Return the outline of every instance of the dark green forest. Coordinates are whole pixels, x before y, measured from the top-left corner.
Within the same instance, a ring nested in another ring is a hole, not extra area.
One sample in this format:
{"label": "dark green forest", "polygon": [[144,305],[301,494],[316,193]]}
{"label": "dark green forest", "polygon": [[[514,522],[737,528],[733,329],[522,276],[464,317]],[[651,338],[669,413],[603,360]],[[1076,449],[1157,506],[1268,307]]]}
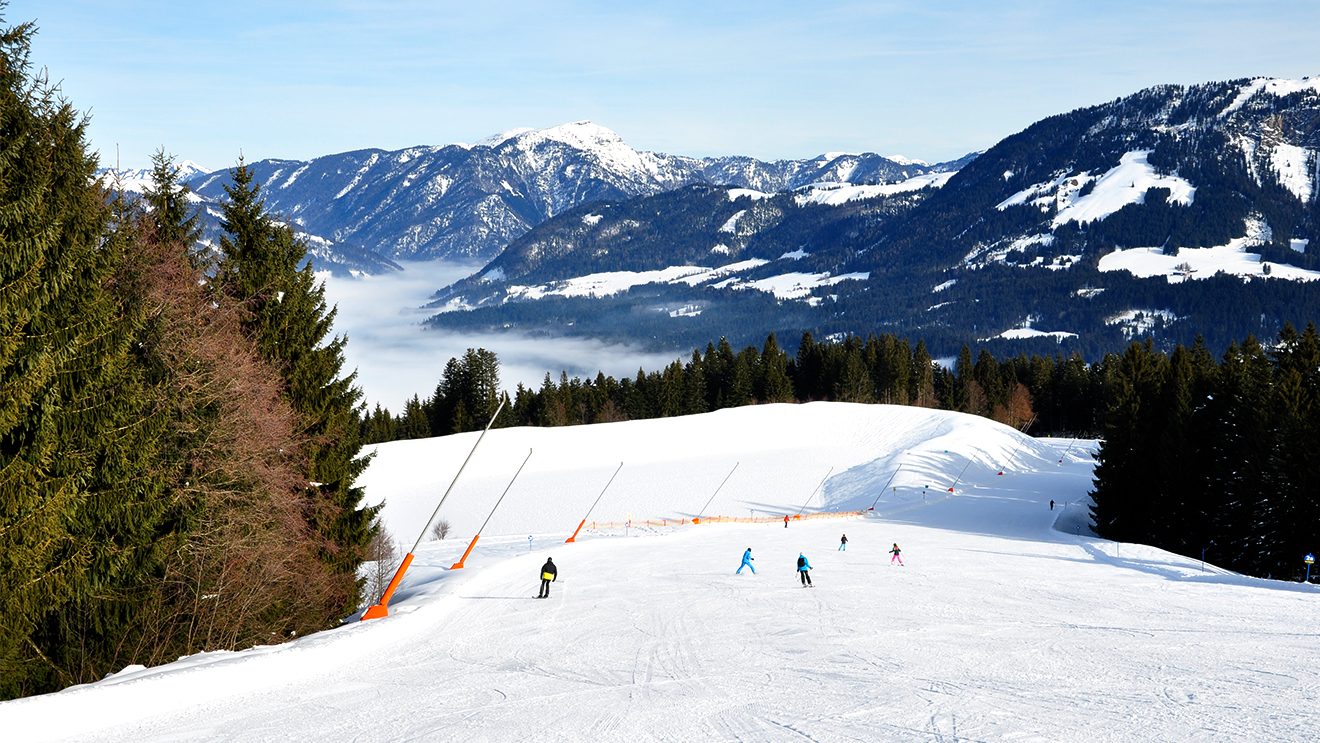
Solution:
{"label": "dark green forest", "polygon": [[220,249],[210,256],[191,251],[198,227],[172,159],[161,150],[154,156],[153,184],[140,200],[99,185],[85,139],[86,120],[28,62],[33,26],[24,24],[0,30],[0,441],[0,700],[97,680],[130,664],[159,664],[189,653],[266,644],[333,626],[359,605],[358,568],[376,531],[373,510],[359,507],[361,393],[343,369],[343,341],[328,336],[333,315],[305,263],[305,247],[267,213],[257,186],[242,163],[232,171]]}

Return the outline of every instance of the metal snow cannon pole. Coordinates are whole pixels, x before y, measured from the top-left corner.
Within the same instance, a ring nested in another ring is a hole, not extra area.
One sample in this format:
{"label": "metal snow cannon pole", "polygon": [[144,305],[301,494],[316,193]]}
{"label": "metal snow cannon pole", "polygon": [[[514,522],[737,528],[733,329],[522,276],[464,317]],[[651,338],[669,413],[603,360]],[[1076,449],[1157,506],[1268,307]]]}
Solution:
{"label": "metal snow cannon pole", "polygon": [[528,454],[503,492],[488,516],[479,529],[461,558],[458,562],[452,565],[450,569],[454,570],[463,568],[466,560],[475,546],[481,533],[518,477],[525,465],[532,455],[532,451],[530,448]]}
{"label": "metal snow cannon pole", "polygon": [[427,529],[438,514],[443,504],[451,492],[458,479],[486,434],[490,429],[504,406],[504,400],[501,398],[500,404],[461,465],[411,549],[405,556],[401,564],[377,604],[370,606],[362,616],[361,621],[388,616],[388,604],[414,557],[415,552],[426,533]]}
{"label": "metal snow cannon pole", "polygon": [[571,536],[564,543],[574,543],[579,533],[585,522],[610,486],[623,466],[622,461],[596,499]]}

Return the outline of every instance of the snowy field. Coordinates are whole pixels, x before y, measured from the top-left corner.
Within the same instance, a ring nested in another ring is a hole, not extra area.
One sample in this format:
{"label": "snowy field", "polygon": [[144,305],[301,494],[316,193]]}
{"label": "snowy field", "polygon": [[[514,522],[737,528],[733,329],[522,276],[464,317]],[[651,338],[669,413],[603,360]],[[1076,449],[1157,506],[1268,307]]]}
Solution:
{"label": "snowy field", "polygon": [[[11,740],[584,741],[907,741],[1312,741],[1320,727],[1320,592],[1311,586],[1247,578],[1147,547],[1099,540],[1085,529],[1093,443],[1030,439],[983,418],[913,408],[817,403],[752,407],[684,418],[568,428],[496,430],[486,437],[439,514],[455,527],[451,539],[424,541],[386,619],[350,624],[283,645],[197,655],[154,669],[130,669],[98,683],[0,705],[0,729]],[[363,481],[397,541],[410,546],[478,434],[382,445]],[[848,510],[866,515],[781,521],[640,527],[642,519],[690,520],[693,515],[767,518]],[[530,449],[533,454],[461,570],[450,570]],[[563,544],[621,462],[623,467],[591,516],[596,522],[634,520],[634,525],[587,528],[574,545]],[[535,601],[538,568],[548,555],[560,566],[550,600]],[[801,588],[793,566],[799,551],[811,559],[814,589]],[[748,546],[758,573],[734,574]],[[889,548],[897,541],[906,565],[890,564]]]}

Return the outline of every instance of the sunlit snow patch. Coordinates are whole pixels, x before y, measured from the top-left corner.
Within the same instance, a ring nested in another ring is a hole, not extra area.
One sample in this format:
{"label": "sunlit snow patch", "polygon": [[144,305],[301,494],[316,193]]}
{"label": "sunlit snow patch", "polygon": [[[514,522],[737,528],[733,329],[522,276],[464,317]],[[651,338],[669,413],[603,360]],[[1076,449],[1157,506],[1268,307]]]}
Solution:
{"label": "sunlit snow patch", "polygon": [[1166,255],[1158,246],[1116,250],[1102,257],[1099,262],[1099,270],[1103,272],[1125,270],[1138,277],[1145,278],[1166,276],[1168,283],[1180,283],[1187,280],[1208,278],[1220,272],[1247,277],[1263,277],[1301,281],[1320,280],[1320,272],[1300,268],[1284,264],[1270,263],[1267,273],[1258,253],[1248,252],[1248,248],[1260,245],[1263,241],[1262,233],[1269,228],[1259,221],[1250,221],[1247,236],[1234,239],[1225,245],[1206,248],[1181,248],[1176,255]]}
{"label": "sunlit snow patch", "polygon": [[1053,331],[1049,332],[1037,330],[1029,327],[1011,329],[989,338],[979,339],[982,341],[988,341],[996,338],[1014,340],[1047,337],[1053,337],[1059,344],[1066,338],[1072,338],[1079,337],[1075,333],[1063,331]]}
{"label": "sunlit snow patch", "polygon": [[795,203],[800,206],[811,204],[837,206],[853,201],[919,190],[928,187],[941,187],[956,173],[950,172],[925,174],[896,183],[877,185],[825,184],[815,184],[794,197]]}
{"label": "sunlit snow patch", "polygon": [[869,272],[855,273],[833,276],[828,273],[800,273],[794,272],[752,281],[741,281],[735,278],[715,285],[719,288],[728,287],[738,289],[752,289],[769,293],[782,300],[805,299],[817,288],[833,285],[845,280],[865,280],[869,278]]}
{"label": "sunlit snow patch", "polygon": [[[1052,204],[1059,210],[1051,222],[1056,227],[1070,221],[1088,222],[1101,220],[1128,205],[1144,203],[1146,191],[1152,188],[1162,188],[1171,191],[1166,201],[1171,204],[1189,205],[1194,201],[1195,187],[1188,181],[1175,175],[1159,175],[1148,162],[1149,150],[1134,150],[1120,157],[1120,164],[1097,178],[1087,172],[1071,175],[1061,174],[1051,181],[1034,185],[1020,191],[995,206],[1001,211],[1013,206],[1031,204],[1046,211]],[[1078,193],[1091,181],[1095,181],[1093,191],[1078,198]]]}
{"label": "sunlit snow patch", "polygon": [[1270,154],[1270,161],[1280,184],[1291,192],[1301,201],[1305,203],[1310,201],[1314,191],[1313,174],[1317,171],[1316,153],[1302,147],[1286,143],[1276,144]]}
{"label": "sunlit snow patch", "polygon": [[734,188],[728,190],[727,194],[730,201],[736,201],[741,198],[748,198],[754,200],[759,200],[771,198],[775,195],[771,193],[766,193],[750,189],[742,188]]}
{"label": "sunlit snow patch", "polygon": [[718,231],[728,233],[734,233],[738,222],[741,217],[746,214],[747,210],[743,209],[736,212],[720,227]]}
{"label": "sunlit snow patch", "polygon": [[1167,325],[1180,319],[1175,313],[1169,310],[1133,309],[1109,317],[1104,320],[1105,325],[1119,326],[1125,337],[1130,338],[1145,335],[1158,326]]}

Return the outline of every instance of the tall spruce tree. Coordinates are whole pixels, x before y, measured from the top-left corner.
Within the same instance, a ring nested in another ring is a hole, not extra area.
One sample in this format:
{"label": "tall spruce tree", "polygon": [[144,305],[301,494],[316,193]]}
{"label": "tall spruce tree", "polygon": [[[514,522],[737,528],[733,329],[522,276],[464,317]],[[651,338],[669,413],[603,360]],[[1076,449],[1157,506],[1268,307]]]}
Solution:
{"label": "tall spruce tree", "polygon": [[767,337],[761,352],[761,359],[758,369],[758,379],[755,387],[757,399],[766,403],[794,402],[792,382],[788,373],[789,361],[786,353],[779,347],[775,334],[771,333]]}
{"label": "tall spruce tree", "polygon": [[300,418],[301,430],[308,440],[308,485],[316,507],[310,517],[311,525],[323,540],[322,559],[346,580],[340,608],[344,614],[356,607],[361,589],[356,570],[365,558],[373,536],[375,508],[361,508],[362,490],[353,483],[369,462],[360,453],[361,392],[354,384],[356,373],[343,374],[345,338],[330,336],[335,310],[327,308],[323,285],[317,281],[310,263],[301,267],[307,250],[287,226],[277,224],[268,213],[250,169],[242,161],[232,172],[233,183],[225,188],[227,199],[223,209],[221,256],[215,277],[219,290],[247,306],[247,332],[285,381],[287,397]]}
{"label": "tall spruce tree", "polygon": [[1108,384],[1104,437],[1098,453],[1091,513],[1097,532],[1107,538],[1122,541],[1143,541],[1150,531],[1152,514],[1160,494],[1156,489],[1160,483],[1150,475],[1160,471],[1159,459],[1162,455],[1158,432],[1163,411],[1160,404],[1167,372],[1167,359],[1148,342],[1144,344],[1133,343],[1114,366]]}
{"label": "tall spruce tree", "polygon": [[[149,218],[156,232],[155,238],[163,244],[180,245],[189,250],[199,239],[201,234],[200,214],[188,201],[189,188],[180,182],[180,169],[172,157],[161,148],[152,155],[151,183],[145,188],[143,199],[149,209]],[[195,256],[193,265],[199,265],[203,262],[201,256]]]}
{"label": "tall spruce tree", "polygon": [[[127,621],[133,588],[157,569],[156,529],[162,517],[158,486],[147,473],[156,433],[150,421],[150,403],[132,360],[132,340],[141,318],[117,301],[110,289],[126,243],[108,236],[109,214],[104,193],[92,181],[96,163],[85,147],[85,121],[47,82],[30,74],[31,23],[0,30],[0,214],[0,419],[0,698],[50,690],[103,674],[104,640]],[[68,645],[70,639],[84,639],[86,653]],[[89,633],[85,638],[71,638],[74,626]]]}
{"label": "tall spruce tree", "polygon": [[1265,571],[1276,576],[1291,576],[1301,571],[1303,555],[1317,551],[1320,540],[1320,390],[1320,333],[1312,322],[1300,333],[1288,325],[1282,330],[1274,356],[1277,367],[1277,379],[1271,408],[1277,429],[1274,459],[1267,487],[1273,494],[1276,529],[1265,536],[1261,546],[1261,560]]}
{"label": "tall spruce tree", "polygon": [[1213,473],[1209,485],[1211,536],[1206,547],[1217,563],[1237,570],[1256,572],[1268,562],[1263,559],[1271,548],[1278,528],[1278,501],[1287,491],[1275,492],[1266,486],[1272,458],[1277,445],[1276,424],[1271,409],[1272,367],[1262,347],[1250,336],[1241,344],[1230,344],[1218,368],[1212,399],[1208,401],[1209,426],[1216,436],[1206,441],[1203,456],[1192,459]]}

